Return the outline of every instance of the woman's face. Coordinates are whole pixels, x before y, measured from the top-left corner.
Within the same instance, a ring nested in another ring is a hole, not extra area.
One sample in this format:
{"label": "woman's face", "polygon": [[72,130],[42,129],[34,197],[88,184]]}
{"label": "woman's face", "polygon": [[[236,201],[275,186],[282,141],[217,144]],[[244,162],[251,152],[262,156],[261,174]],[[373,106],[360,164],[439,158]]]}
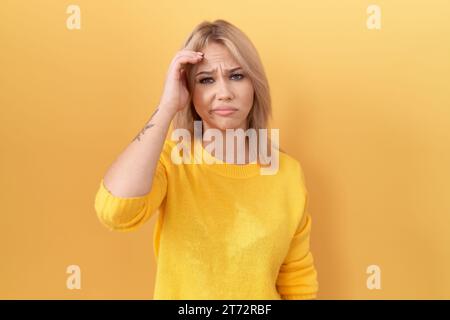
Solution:
{"label": "woman's face", "polygon": [[215,128],[220,130],[241,128],[246,130],[246,120],[253,103],[254,90],[250,79],[244,74],[242,69],[234,69],[240,67],[236,61],[231,55],[225,46],[213,42],[203,49],[204,57],[200,62],[195,65],[194,71],[195,83],[193,91],[193,102],[196,111],[203,120],[204,131],[210,128]]}

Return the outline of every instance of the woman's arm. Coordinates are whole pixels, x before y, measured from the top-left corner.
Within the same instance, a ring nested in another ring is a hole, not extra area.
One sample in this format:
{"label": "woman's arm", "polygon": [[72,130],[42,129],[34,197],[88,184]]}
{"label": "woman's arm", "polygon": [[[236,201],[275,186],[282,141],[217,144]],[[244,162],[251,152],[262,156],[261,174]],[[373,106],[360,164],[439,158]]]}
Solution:
{"label": "woman's arm", "polygon": [[155,171],[164,143],[170,124],[175,114],[175,109],[163,105],[159,105],[143,128],[112,164],[108,169],[103,179],[106,188],[114,195],[120,197],[136,197],[145,195],[150,192]]}
{"label": "woman's arm", "polygon": [[181,50],[174,56],[168,70],[164,86],[164,90],[158,107],[143,128],[109,168],[106,173],[103,179],[105,186],[114,196],[123,197],[136,197],[145,195],[150,192],[155,171],[162,150],[169,126],[174,116],[177,112],[186,108],[188,103],[190,94],[187,88],[187,80],[184,68],[187,64],[195,64],[202,60],[202,54],[189,50]]}

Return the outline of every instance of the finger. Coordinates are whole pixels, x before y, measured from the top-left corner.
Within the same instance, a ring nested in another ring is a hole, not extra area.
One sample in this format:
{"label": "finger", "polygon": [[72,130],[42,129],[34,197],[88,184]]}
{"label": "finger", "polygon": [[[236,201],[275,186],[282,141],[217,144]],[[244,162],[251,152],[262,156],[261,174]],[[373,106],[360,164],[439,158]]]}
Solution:
{"label": "finger", "polygon": [[175,68],[176,72],[180,72],[184,65],[188,63],[194,64],[197,63],[203,59],[201,56],[197,55],[186,55],[188,56],[183,56],[179,57],[175,63]]}
{"label": "finger", "polygon": [[176,54],[178,55],[193,54],[197,54],[202,52],[190,50],[183,50],[181,51],[180,51]]}
{"label": "finger", "polygon": [[186,79],[186,70],[183,68],[181,68],[179,73],[175,73],[175,78],[181,80],[179,79],[184,80]]}
{"label": "finger", "polygon": [[176,63],[185,63],[190,61],[188,60],[194,59],[203,58],[203,55],[198,53],[192,52],[190,53],[182,54],[176,57],[174,61]]}
{"label": "finger", "polygon": [[184,85],[186,85],[187,79],[186,81],[186,77],[185,73],[186,75],[185,69],[182,69],[180,74],[180,78]]}

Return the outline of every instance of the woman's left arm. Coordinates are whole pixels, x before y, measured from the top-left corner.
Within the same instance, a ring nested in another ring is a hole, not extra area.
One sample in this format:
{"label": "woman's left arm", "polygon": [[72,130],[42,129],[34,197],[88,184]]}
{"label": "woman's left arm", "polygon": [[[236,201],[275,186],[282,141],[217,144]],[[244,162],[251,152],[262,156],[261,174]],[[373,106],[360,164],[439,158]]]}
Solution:
{"label": "woman's left arm", "polygon": [[306,191],[305,204],[301,219],[290,245],[288,253],[280,269],[276,284],[278,292],[283,300],[294,300],[315,299],[317,296],[318,288],[317,273],[314,264],[313,256],[310,250],[310,237],[312,220],[308,210],[307,211],[308,195]]}
{"label": "woman's left arm", "polygon": [[301,222],[290,245],[289,252],[280,268],[277,280],[277,289],[283,300],[292,300],[315,299],[319,288],[317,280],[317,273],[314,264],[314,260],[309,247],[309,237],[311,229],[311,216],[307,211],[303,217]]}

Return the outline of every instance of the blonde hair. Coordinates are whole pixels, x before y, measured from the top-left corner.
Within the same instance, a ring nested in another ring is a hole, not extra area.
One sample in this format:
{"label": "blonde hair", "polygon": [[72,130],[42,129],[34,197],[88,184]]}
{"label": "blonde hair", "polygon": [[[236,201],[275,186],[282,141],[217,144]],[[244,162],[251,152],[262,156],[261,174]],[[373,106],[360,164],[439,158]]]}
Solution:
{"label": "blonde hair", "polygon": [[[268,81],[262,64],[260,58],[256,49],[248,37],[239,28],[224,20],[220,19],[212,22],[204,21],[195,27],[184,43],[181,49],[186,49],[194,51],[200,51],[210,43],[212,42],[224,45],[237,62],[238,62],[253,85],[254,93],[253,105],[247,117],[247,128],[264,129],[268,127],[268,123],[272,116],[270,91]],[[192,76],[193,64],[186,64],[185,70],[187,81],[188,90],[190,94],[189,99],[188,106],[179,112],[174,116],[173,123],[173,128],[185,128],[193,132],[194,121],[198,120],[202,120],[195,109],[192,98],[195,78]]]}
{"label": "blonde hair", "polygon": [[[247,129],[268,129],[269,122],[272,117],[272,108],[269,84],[259,55],[255,47],[249,38],[238,28],[226,20],[219,19],[212,22],[204,21],[197,25],[187,38],[182,46],[181,50],[185,49],[195,51],[200,51],[211,43],[216,43],[225,46],[243,70],[247,77],[251,80],[254,90],[253,104],[247,117]],[[172,124],[174,129],[183,128],[189,130],[193,135],[194,129],[194,121],[201,121],[202,119],[196,111],[193,102],[193,90],[195,83],[195,78],[193,75],[194,65],[188,63],[185,67],[186,82],[189,93],[188,105],[182,110],[177,112],[174,117]],[[271,145],[280,151],[285,152],[277,145],[272,145],[271,137],[268,137],[267,146],[269,150]]]}

